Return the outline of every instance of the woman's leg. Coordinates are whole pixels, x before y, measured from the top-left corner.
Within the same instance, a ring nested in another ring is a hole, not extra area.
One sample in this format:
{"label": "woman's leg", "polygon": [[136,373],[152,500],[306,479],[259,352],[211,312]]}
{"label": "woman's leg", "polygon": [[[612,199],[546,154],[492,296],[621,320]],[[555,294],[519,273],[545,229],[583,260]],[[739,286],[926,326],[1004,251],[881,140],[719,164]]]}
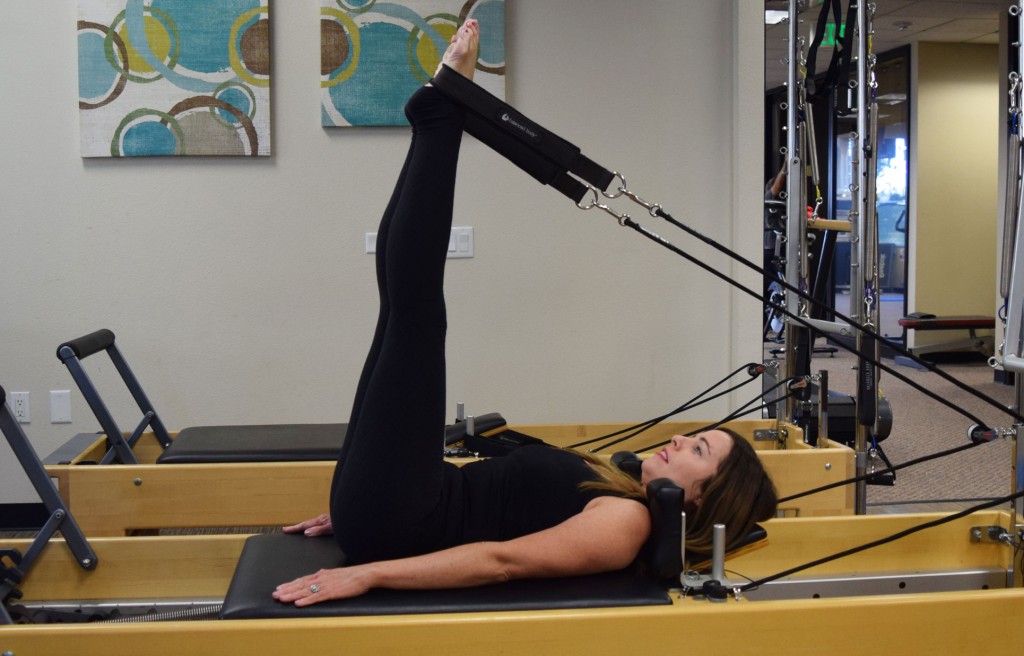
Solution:
{"label": "woman's leg", "polygon": [[349,557],[357,561],[395,557],[444,547],[449,526],[446,466],[441,457],[445,411],[445,348],[446,320],[443,294],[443,280],[452,216],[456,170],[463,126],[463,112],[431,87],[425,87],[412,96],[406,110],[413,128],[412,143],[395,191],[378,232],[377,276],[382,301],[377,330],[358,386],[347,438],[332,484],[331,513],[335,536]]}

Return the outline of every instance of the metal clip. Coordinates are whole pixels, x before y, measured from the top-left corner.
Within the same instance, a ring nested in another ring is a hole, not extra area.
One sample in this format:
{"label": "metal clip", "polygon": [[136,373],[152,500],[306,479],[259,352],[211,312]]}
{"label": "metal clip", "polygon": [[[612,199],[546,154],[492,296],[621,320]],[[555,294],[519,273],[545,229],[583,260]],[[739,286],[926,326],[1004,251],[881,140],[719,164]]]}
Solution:
{"label": "metal clip", "polygon": [[601,192],[606,198],[614,199],[624,195],[634,202],[644,207],[653,217],[657,217],[659,212],[662,208],[661,204],[647,202],[637,195],[629,190],[627,184],[626,180],[621,173],[615,172],[612,174],[619,179],[621,183],[615,193]]}
{"label": "metal clip", "polygon": [[594,186],[588,186],[593,196],[589,204],[585,206],[582,204],[582,200],[576,204],[579,209],[584,210],[588,210],[596,208],[602,210],[616,218],[621,226],[625,226],[630,217],[626,214],[620,214],[608,206],[599,202],[599,192]]}

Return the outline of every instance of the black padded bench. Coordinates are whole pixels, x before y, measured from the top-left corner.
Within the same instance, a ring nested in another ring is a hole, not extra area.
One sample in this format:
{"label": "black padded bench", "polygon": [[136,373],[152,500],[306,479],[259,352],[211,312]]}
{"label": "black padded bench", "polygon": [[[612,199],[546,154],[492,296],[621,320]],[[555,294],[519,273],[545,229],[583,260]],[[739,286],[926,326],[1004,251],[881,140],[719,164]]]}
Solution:
{"label": "black padded bench", "polygon": [[[172,441],[166,427],[115,343],[115,335],[111,330],[103,329],[61,344],[57,350],[58,358],[65,364],[108,438],[110,448],[101,461],[103,465],[117,461],[127,464],[136,464],[137,460],[132,449],[145,430],[150,429],[163,448],[157,463],[205,463],[307,461],[332,461],[337,459],[347,431],[347,423],[211,426],[199,426],[182,429]],[[106,352],[142,413],[142,420],[129,436],[125,437],[82,365],[81,360],[101,351]]]}
{"label": "black padded bench", "polygon": [[925,313],[915,313],[899,319],[898,324],[908,331],[942,331],[959,330],[968,332],[967,338],[948,340],[909,349],[916,355],[928,353],[962,350],[972,350],[988,355],[992,354],[994,346],[994,335],[979,336],[976,331],[981,330],[995,330],[995,321],[993,317],[976,315],[956,316],[938,316]]}
{"label": "black padded bench", "polygon": [[671,604],[671,600],[664,586],[654,579],[643,576],[630,569],[596,575],[550,579],[521,580],[473,588],[445,590],[396,590],[376,589],[356,598],[330,601],[301,608],[275,601],[271,596],[276,586],[322,569],[344,565],[344,555],[331,537],[309,538],[299,535],[271,534],[253,536],[247,540],[226,597],[221,614],[221,619],[252,619],[417,614],[663,605]]}
{"label": "black padded bench", "polygon": [[532,579],[464,589],[406,591],[379,589],[352,599],[337,600],[300,608],[274,600],[271,595],[277,585],[314,572],[344,565],[346,559],[332,537],[314,538],[285,534],[257,535],[247,540],[227,593],[221,614],[223,619],[252,619],[354,615],[383,615],[663,605],[672,603],[663,581],[678,581],[683,565],[681,549],[684,490],[667,479],[657,479],[647,485],[647,505],[651,515],[651,535],[641,554],[646,574],[641,574],[638,567],[595,575],[549,579]]}
{"label": "black padded bench", "polygon": [[254,425],[198,426],[182,429],[171,443],[155,461],[159,464],[259,462],[336,461],[348,429],[346,423],[333,424],[288,424]]}
{"label": "black padded bench", "polygon": [[[651,519],[651,534],[634,566],[622,570],[598,574],[563,578],[518,580],[474,588],[439,590],[396,590],[376,589],[356,598],[330,601],[301,608],[273,600],[272,593],[278,585],[319,570],[344,566],[345,558],[332,537],[310,538],[293,534],[265,534],[248,537],[231,582],[220,615],[222,619],[251,619],[449,613],[624,607],[667,605],[672,603],[668,590],[679,587],[683,564],[682,552],[684,495],[682,489],[667,479],[657,479],[647,485],[647,504]],[[739,553],[768,543],[764,527],[757,526],[732,553]],[[635,454],[620,452],[612,460],[629,474],[639,460]]]}

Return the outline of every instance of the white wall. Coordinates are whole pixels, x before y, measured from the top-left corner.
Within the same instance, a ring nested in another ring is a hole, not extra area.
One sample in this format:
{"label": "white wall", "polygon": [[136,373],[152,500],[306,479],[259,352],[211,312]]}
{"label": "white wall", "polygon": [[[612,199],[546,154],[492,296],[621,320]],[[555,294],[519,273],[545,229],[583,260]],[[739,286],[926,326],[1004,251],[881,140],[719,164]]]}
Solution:
{"label": "white wall", "polygon": [[[54,352],[60,342],[103,327],[110,328],[170,428],[206,423],[345,421],[377,311],[372,258],[363,253],[363,234],[375,229],[408,144],[406,129],[323,129],[318,122],[318,3],[277,0],[273,5],[273,157],[259,161],[228,159],[83,160],[79,156],[74,2],[3,2],[0,17],[9,28],[0,43],[0,145],[0,382],[7,390],[32,392],[32,422],[25,428],[42,456],[76,433],[99,428]],[[467,136],[460,175],[455,224],[475,227],[476,258],[449,263],[449,405],[461,399],[471,412],[500,411],[513,422],[635,420],[667,410],[744,362],[760,359],[760,305],[600,214],[580,211],[556,192],[539,185]],[[604,0],[508,0],[508,99],[526,114],[579,145],[597,161],[624,172],[632,188],[712,238],[732,244],[753,260],[759,256],[763,44],[761,6],[750,1],[654,0],[627,3]],[[0,504],[37,500],[4,444],[0,444]],[[49,424],[48,390],[73,388],[73,425]],[[653,229],[683,245],[693,241],[646,216]],[[718,417],[731,403],[703,409],[699,418]],[[101,384],[113,374],[106,364],[91,369]],[[721,256],[708,256],[727,273],[738,271]],[[131,405],[122,395],[110,403],[118,411]],[[758,278],[747,274],[744,282],[759,290]]]}

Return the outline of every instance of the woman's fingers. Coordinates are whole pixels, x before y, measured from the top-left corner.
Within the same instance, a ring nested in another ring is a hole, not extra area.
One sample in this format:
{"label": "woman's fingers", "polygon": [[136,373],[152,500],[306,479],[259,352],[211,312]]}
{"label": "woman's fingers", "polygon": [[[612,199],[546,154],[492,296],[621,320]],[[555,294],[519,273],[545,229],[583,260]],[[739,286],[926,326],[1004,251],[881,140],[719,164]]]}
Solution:
{"label": "woman's fingers", "polygon": [[273,593],[273,598],[284,603],[294,603],[297,608],[333,599],[340,599],[357,596],[368,591],[369,587],[362,583],[357,568],[337,568],[329,570],[321,570],[313,574],[279,585]]}
{"label": "woman's fingers", "polygon": [[332,524],[329,514],[323,514],[313,518],[294,525],[283,527],[284,533],[297,533],[301,532],[310,537],[329,534],[332,534]]}

